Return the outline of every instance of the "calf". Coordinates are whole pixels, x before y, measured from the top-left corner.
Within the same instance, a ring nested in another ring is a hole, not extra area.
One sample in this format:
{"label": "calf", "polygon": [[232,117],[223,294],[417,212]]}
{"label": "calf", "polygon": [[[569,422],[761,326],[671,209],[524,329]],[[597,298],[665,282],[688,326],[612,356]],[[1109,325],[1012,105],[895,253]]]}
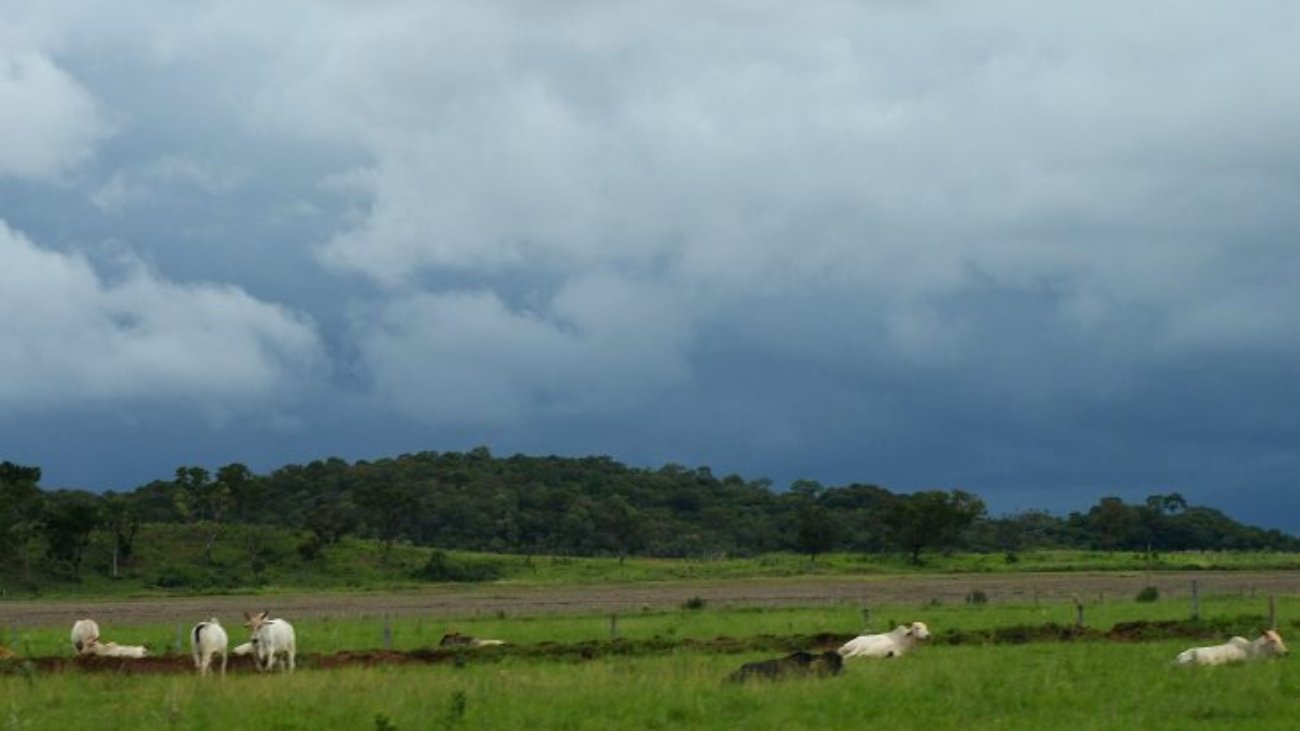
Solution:
{"label": "calf", "polygon": [[115,642],[101,642],[96,638],[87,642],[83,654],[111,657],[143,658],[148,656],[148,649],[143,646],[120,645]]}
{"label": "calf", "polygon": [[1178,654],[1175,659],[1175,664],[1186,665],[1216,665],[1239,662],[1268,657],[1285,655],[1288,651],[1277,631],[1269,630],[1255,640],[1250,641],[1238,636],[1221,645],[1190,648]]}
{"label": "calf", "polygon": [[228,658],[228,635],[215,616],[195,625],[191,633],[192,652],[195,665],[202,677],[210,674],[212,660],[214,655],[219,653],[221,657],[221,673],[224,678],[226,673]]}
{"label": "calf", "polygon": [[86,618],[78,620],[74,623],[71,632],[71,640],[75,653],[80,654],[84,653],[89,641],[98,639],[100,632],[98,625],[93,619]]}
{"label": "calf", "polygon": [[874,657],[889,658],[898,657],[912,650],[921,642],[929,638],[930,634],[925,623],[917,621],[908,626],[900,625],[890,632],[881,634],[861,635],[849,641],[839,648],[839,654],[845,658],[858,657]]}
{"label": "calf", "polygon": [[444,635],[441,639],[439,645],[443,647],[477,647],[498,646],[506,644],[503,640],[476,638],[456,632],[452,632]]}
{"label": "calf", "polygon": [[752,680],[776,680],[793,677],[822,677],[838,675],[842,669],[842,658],[836,651],[829,651],[817,654],[800,651],[781,658],[744,664],[727,678],[728,682],[740,683]]}
{"label": "calf", "polygon": [[295,670],[296,641],[293,627],[285,620],[268,618],[268,613],[264,611],[255,615],[245,614],[247,621],[245,625],[252,632],[251,643],[253,647],[255,663],[259,670],[273,671],[280,655],[284,655],[286,668],[291,673]]}

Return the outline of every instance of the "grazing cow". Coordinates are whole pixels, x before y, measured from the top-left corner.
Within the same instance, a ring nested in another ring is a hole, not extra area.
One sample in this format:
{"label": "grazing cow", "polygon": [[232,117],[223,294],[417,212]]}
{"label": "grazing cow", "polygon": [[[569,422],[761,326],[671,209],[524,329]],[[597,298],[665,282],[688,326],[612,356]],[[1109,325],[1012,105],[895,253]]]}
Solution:
{"label": "grazing cow", "polygon": [[477,647],[498,646],[506,644],[504,640],[490,639],[482,639],[476,638],[456,632],[452,632],[444,635],[441,639],[439,645],[443,647]]}
{"label": "grazing cow", "polygon": [[817,654],[801,651],[797,651],[782,658],[746,663],[727,677],[728,682],[742,683],[751,680],[778,680],[791,677],[822,677],[838,675],[841,671],[843,660],[837,652],[829,651]]}
{"label": "grazing cow", "polygon": [[251,630],[255,665],[260,670],[273,671],[279,656],[284,654],[286,667],[291,674],[295,670],[296,641],[293,627],[285,620],[268,618],[268,612],[264,611],[255,615],[245,614],[247,621],[244,625]]}
{"label": "grazing cow", "polygon": [[86,644],[83,654],[111,657],[140,658],[147,657],[149,653],[146,647],[142,646],[120,645],[115,642],[101,642],[97,638],[89,640]]}
{"label": "grazing cow", "polygon": [[97,640],[100,634],[100,630],[96,622],[92,619],[87,618],[78,620],[74,623],[71,632],[71,640],[75,654],[83,654],[90,640]]}
{"label": "grazing cow", "polygon": [[839,648],[839,654],[845,658],[858,657],[872,657],[891,658],[903,655],[931,636],[928,627],[922,622],[917,621],[908,626],[900,625],[890,632],[881,634],[861,635],[849,641]]}
{"label": "grazing cow", "polygon": [[1288,651],[1280,635],[1276,631],[1270,630],[1251,642],[1238,636],[1221,645],[1192,648],[1179,653],[1175,659],[1175,664],[1186,665],[1217,665],[1251,660],[1260,658],[1285,655]]}
{"label": "grazing cow", "polygon": [[228,636],[216,617],[212,617],[195,625],[191,633],[192,652],[195,665],[202,677],[210,674],[212,660],[214,655],[219,653],[221,657],[221,673],[224,678],[226,673],[228,658]]}

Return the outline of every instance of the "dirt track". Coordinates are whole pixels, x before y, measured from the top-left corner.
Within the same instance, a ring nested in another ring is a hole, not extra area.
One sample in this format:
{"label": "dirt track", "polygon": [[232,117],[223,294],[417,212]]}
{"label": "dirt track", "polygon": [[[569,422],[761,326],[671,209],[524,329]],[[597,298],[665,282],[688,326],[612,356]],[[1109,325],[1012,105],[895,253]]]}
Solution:
{"label": "dirt track", "polygon": [[1219,593],[1300,594],[1300,571],[1228,572],[1197,571],[1193,572],[1093,572],[1001,575],[980,574],[761,579],[595,585],[582,587],[442,586],[420,591],[387,593],[316,593],[308,594],[175,597],[104,600],[0,601],[0,627],[65,627],[76,617],[91,616],[118,626],[189,620],[214,614],[235,616],[246,610],[268,609],[279,615],[299,618],[395,616],[462,617],[489,615],[522,616],[561,613],[590,613],[674,608],[697,596],[713,606],[790,606],[847,603],[886,604],[962,601],[970,591],[981,590],[991,602],[1069,601],[1076,596],[1086,600],[1134,596],[1143,586],[1156,586],[1164,597],[1187,596],[1194,579],[1203,595]]}

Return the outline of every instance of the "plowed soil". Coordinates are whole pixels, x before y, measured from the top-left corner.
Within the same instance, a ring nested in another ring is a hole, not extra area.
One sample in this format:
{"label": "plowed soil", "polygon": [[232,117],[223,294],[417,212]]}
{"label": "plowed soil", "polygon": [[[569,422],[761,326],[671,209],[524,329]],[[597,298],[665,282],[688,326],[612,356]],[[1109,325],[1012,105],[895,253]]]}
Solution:
{"label": "plowed soil", "polygon": [[992,603],[1132,598],[1143,587],[1156,586],[1164,599],[1189,595],[1194,579],[1201,594],[1300,594],[1300,571],[1225,572],[1192,571],[1188,572],[1106,572],[819,577],[616,584],[552,587],[496,585],[441,585],[418,591],[374,593],[307,593],[162,597],[98,600],[89,599],[0,601],[0,626],[34,628],[70,626],[71,620],[88,615],[114,625],[140,625],[266,609],[277,615],[298,618],[357,618],[389,616],[423,616],[433,618],[622,612],[676,608],[694,598],[704,599],[710,607],[772,606],[808,606],[845,603],[872,605],[962,601],[971,591],[981,591]]}

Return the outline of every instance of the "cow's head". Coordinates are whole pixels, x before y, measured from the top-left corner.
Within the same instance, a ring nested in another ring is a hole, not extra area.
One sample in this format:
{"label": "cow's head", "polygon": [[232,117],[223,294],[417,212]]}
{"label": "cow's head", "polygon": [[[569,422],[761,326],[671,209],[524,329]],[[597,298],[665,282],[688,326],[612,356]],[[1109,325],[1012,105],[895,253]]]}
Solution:
{"label": "cow's head", "polygon": [[243,625],[255,633],[262,625],[266,623],[269,614],[266,610],[255,614],[250,614],[247,612],[243,613],[247,621]]}
{"label": "cow's head", "polygon": [[1269,630],[1264,633],[1262,646],[1266,653],[1276,655],[1286,655],[1288,651],[1280,635],[1275,630]]}
{"label": "cow's head", "polygon": [[911,624],[906,633],[906,635],[918,640],[925,640],[930,637],[930,633],[926,624],[922,622],[916,621]]}

